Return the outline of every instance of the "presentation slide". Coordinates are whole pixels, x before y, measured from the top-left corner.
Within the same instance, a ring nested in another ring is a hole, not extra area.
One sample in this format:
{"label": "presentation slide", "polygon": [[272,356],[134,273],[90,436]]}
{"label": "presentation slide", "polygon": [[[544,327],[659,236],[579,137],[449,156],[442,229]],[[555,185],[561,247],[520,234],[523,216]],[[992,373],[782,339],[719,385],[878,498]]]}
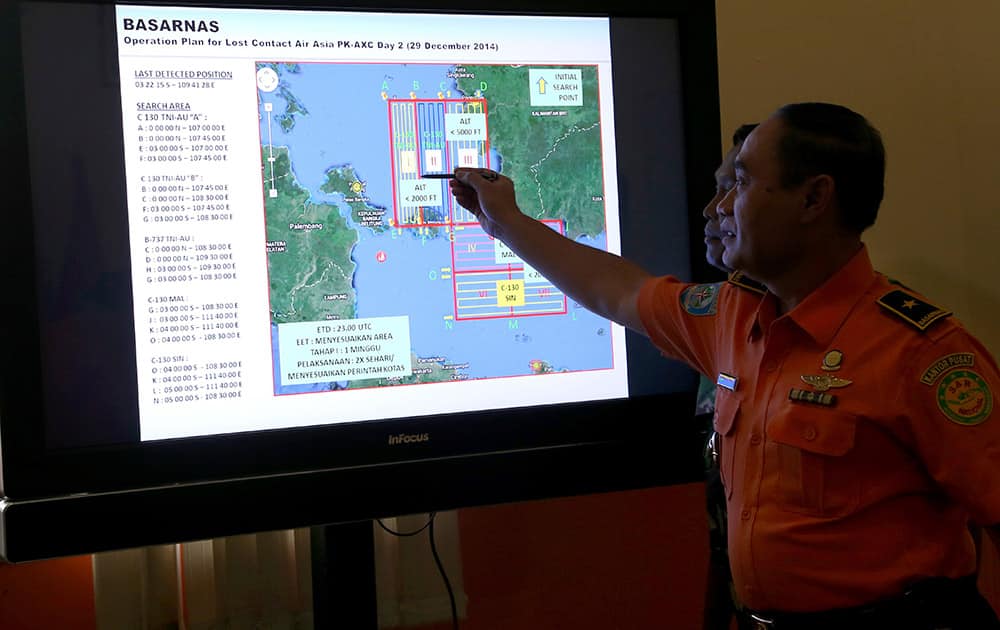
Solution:
{"label": "presentation slide", "polygon": [[609,19],[121,6],[116,8],[138,377],[141,439],[148,440],[626,397],[628,380],[624,329],[583,309],[481,227],[451,196],[445,174],[460,166],[490,168],[514,179],[522,211],[575,241],[620,254]]}

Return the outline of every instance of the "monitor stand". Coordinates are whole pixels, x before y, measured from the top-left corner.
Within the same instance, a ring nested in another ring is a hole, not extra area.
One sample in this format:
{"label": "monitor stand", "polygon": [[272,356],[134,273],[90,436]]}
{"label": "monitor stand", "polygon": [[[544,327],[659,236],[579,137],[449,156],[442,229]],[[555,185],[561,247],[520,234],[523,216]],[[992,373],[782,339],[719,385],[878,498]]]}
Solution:
{"label": "monitor stand", "polygon": [[378,630],[375,570],[375,554],[373,524],[370,520],[311,527],[312,570],[314,629],[319,630],[346,628],[354,630]]}

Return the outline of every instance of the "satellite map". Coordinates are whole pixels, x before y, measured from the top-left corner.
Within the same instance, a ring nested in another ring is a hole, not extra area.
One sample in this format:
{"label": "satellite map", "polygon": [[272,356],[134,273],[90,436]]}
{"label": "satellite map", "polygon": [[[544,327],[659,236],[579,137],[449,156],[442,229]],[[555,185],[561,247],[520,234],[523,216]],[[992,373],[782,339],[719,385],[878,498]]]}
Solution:
{"label": "satellite map", "polygon": [[597,67],[593,66],[520,66],[498,65],[257,62],[257,82],[275,394],[610,369],[614,360],[609,322],[581,308],[494,238],[450,196],[447,179],[423,177],[450,172],[458,165],[498,170],[515,181],[521,210],[574,240],[600,249],[607,248]]}

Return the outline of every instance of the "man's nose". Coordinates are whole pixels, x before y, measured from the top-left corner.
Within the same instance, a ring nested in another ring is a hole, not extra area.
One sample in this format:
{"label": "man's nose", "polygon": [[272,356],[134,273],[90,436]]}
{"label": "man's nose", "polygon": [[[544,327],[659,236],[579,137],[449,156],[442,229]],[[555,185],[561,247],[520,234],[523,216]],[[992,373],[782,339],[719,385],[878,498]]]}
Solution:
{"label": "man's nose", "polygon": [[716,211],[719,215],[732,216],[733,214],[732,210],[735,193],[735,187],[728,190],[719,201],[716,206]]}
{"label": "man's nose", "polygon": [[707,220],[711,221],[717,219],[717,206],[725,194],[725,193],[719,189],[708,204],[703,209],[702,215]]}

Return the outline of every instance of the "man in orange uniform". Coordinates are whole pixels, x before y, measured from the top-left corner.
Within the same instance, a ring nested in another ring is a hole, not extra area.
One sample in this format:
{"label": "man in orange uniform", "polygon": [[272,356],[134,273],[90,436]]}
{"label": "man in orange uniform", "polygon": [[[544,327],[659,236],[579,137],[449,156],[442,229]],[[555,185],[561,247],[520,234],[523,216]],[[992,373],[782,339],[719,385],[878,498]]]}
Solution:
{"label": "man in orange uniform", "polygon": [[[728,551],[726,491],[722,484],[720,470],[721,438],[713,426],[716,392],[715,379],[701,375],[696,402],[696,418],[707,427],[705,492],[709,529],[710,554],[704,602],[702,630],[729,630],[739,605],[734,596]],[[706,257],[707,263],[727,273],[731,271],[722,260],[724,250],[717,206],[735,185],[735,159],[742,144],[757,124],[745,124],[737,128],[732,137],[732,145],[715,172],[716,193],[703,210]],[[745,625],[738,616],[740,630],[745,630]]]}
{"label": "man in orange uniform", "polygon": [[860,115],[842,106],[803,102],[782,107],[750,134],[736,158],[737,185],[719,204],[725,264],[758,280],[759,286],[737,272],[723,285],[691,285],[670,277],[655,277],[623,258],[569,240],[519,211],[510,179],[487,177],[477,170],[459,169],[451,190],[460,204],[476,214],[482,226],[568,295],[591,310],[648,336],[665,354],[680,358],[717,381],[716,428],[723,437],[721,469],[728,501],[729,547],[735,590],[754,626],[773,630],[863,628],[980,630],[1000,627],[995,614],[975,588],[975,548],[967,525],[970,518],[1000,540],[1000,413],[994,405],[1000,374],[992,355],[947,312],[874,271],[860,234],[874,223],[883,193],[885,152],[878,132]]}

